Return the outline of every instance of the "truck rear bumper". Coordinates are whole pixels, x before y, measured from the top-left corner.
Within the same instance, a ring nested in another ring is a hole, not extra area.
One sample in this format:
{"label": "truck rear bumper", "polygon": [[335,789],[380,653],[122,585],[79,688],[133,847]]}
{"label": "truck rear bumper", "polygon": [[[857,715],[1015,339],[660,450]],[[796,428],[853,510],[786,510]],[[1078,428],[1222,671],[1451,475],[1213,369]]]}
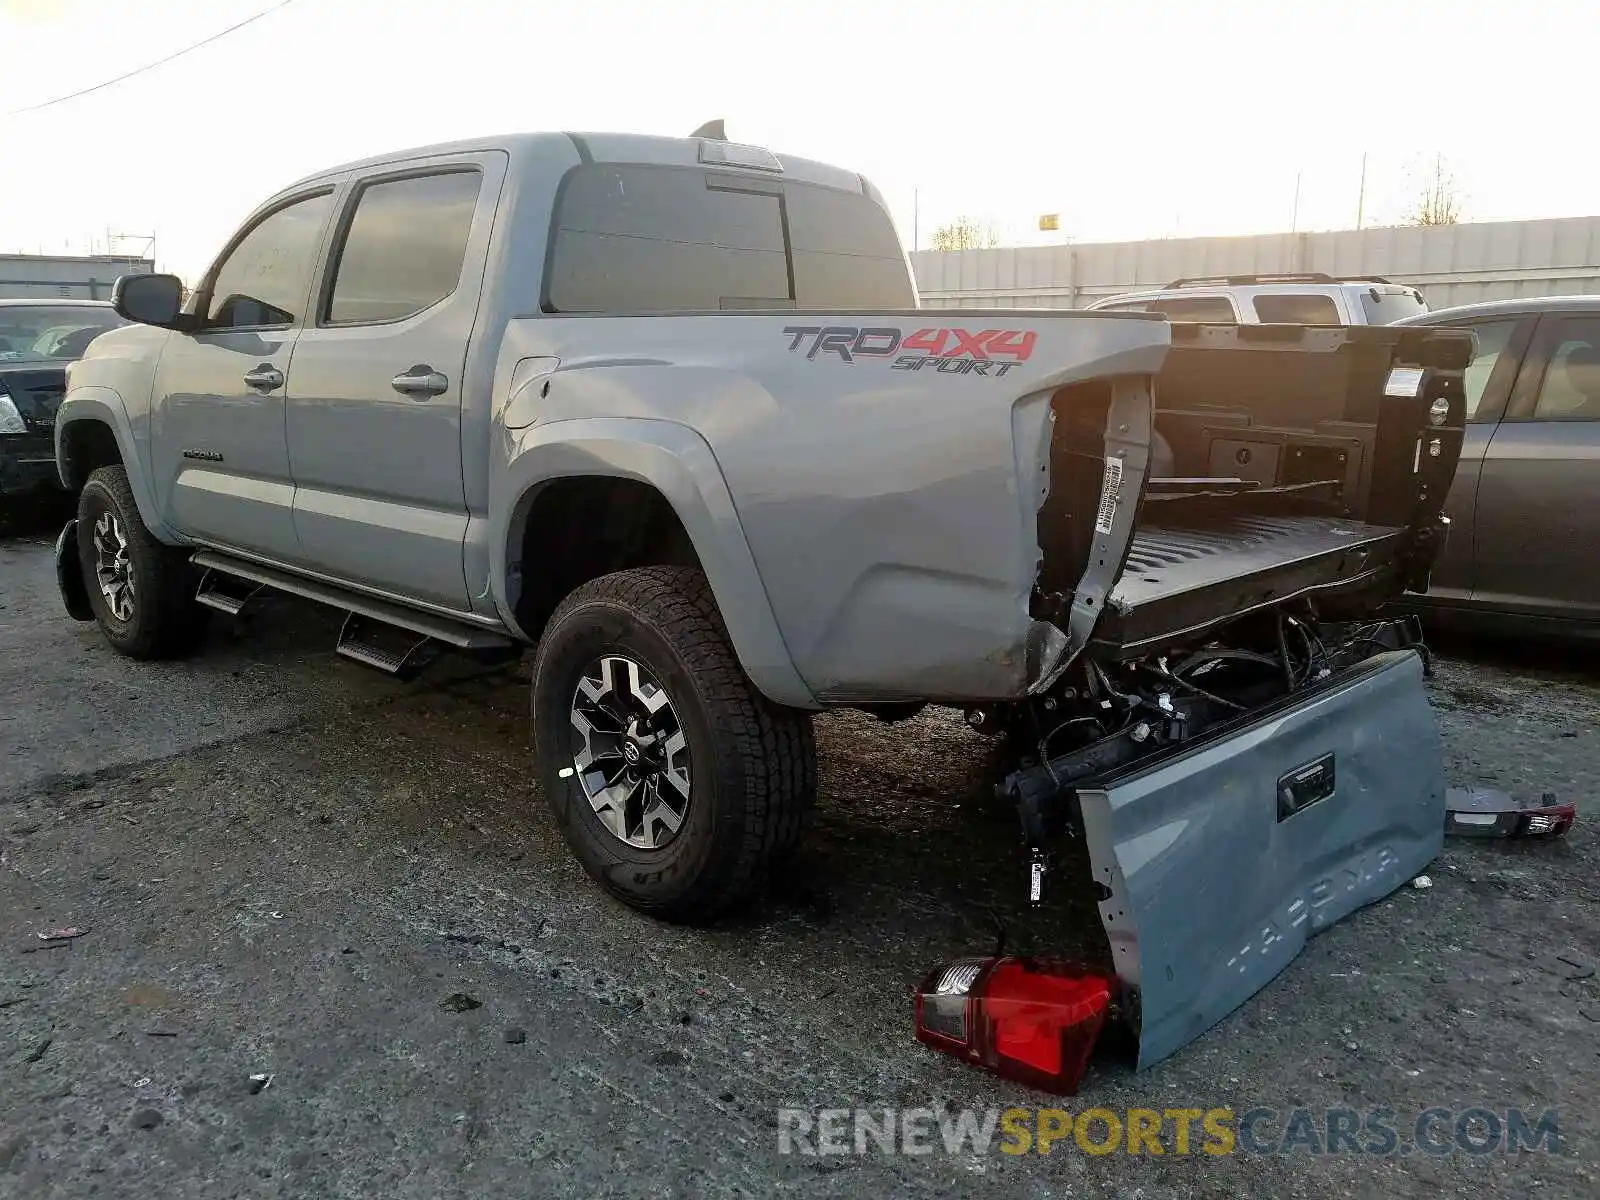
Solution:
{"label": "truck rear bumper", "polygon": [[1147,759],[1077,792],[1095,883],[1103,888],[1100,908],[1117,972],[1126,989],[1139,1038],[1138,1067],[1150,1066],[1188,1043],[1263,987],[1292,961],[1312,935],[1391,892],[1419,872],[1442,849],[1446,792],[1436,723],[1424,689],[1421,659],[1412,650],[1381,654],[1318,687],[1223,725],[1153,761]]}

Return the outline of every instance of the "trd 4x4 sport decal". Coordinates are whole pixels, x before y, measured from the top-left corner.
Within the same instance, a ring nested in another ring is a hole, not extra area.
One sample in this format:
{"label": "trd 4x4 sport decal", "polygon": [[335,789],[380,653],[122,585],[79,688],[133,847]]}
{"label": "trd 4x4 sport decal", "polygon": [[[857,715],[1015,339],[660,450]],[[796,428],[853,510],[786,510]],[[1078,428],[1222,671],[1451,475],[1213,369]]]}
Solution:
{"label": "trd 4x4 sport decal", "polygon": [[938,373],[1001,376],[1031,356],[1038,336],[1034,331],[984,329],[976,332],[954,328],[924,328],[904,336],[898,328],[788,326],[782,331],[790,338],[789,351],[804,351],[806,359],[815,359],[821,354],[837,354],[843,362],[852,363],[860,358],[875,359],[893,358],[892,369],[918,371],[931,366]]}

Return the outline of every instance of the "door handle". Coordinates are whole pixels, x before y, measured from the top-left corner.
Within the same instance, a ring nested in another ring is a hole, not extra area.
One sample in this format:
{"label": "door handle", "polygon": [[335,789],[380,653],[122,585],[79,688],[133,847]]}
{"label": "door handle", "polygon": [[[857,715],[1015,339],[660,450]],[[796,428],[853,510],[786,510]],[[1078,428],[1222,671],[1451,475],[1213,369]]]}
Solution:
{"label": "door handle", "polygon": [[394,377],[391,383],[394,389],[415,399],[423,399],[443,393],[449,387],[447,377],[425,364],[419,364],[411,367],[405,372]]}
{"label": "door handle", "polygon": [[268,363],[263,363],[244,375],[244,380],[249,387],[269,391],[281,387],[284,382],[283,373]]}

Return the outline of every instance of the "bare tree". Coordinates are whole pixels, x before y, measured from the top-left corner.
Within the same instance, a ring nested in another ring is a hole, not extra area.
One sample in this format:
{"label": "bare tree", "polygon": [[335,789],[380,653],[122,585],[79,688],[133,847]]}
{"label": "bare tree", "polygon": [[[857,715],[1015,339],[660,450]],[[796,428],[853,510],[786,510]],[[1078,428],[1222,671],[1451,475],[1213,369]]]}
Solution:
{"label": "bare tree", "polygon": [[1443,226],[1459,223],[1462,211],[1462,202],[1459,184],[1442,155],[1436,154],[1430,169],[1421,181],[1421,191],[1406,218],[1406,223],[1418,226]]}
{"label": "bare tree", "polygon": [[980,220],[969,216],[963,216],[950,223],[937,227],[932,236],[932,248],[941,251],[990,248],[999,246],[1001,240],[997,229],[993,222]]}

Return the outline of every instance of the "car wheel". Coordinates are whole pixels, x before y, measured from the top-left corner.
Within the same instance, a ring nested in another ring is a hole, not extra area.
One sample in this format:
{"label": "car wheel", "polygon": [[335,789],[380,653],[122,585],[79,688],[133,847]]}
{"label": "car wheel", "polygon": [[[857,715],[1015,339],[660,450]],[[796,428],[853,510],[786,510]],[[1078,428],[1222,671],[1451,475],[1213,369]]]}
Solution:
{"label": "car wheel", "polygon": [[78,555],[90,606],[103,635],[116,651],[139,660],[179,657],[195,650],[203,635],[208,611],[194,602],[196,577],[186,551],[158,542],[143,525],[123,466],[110,466],[93,471],[78,498]]}
{"label": "car wheel", "polygon": [[685,568],[652,567],[614,573],[581,586],[561,603],[545,628],[536,657],[532,696],[535,738],[542,783],[562,833],[589,874],[631,907],[668,920],[705,921],[749,899],[760,890],[770,868],[797,845],[814,800],[817,764],[809,714],[774,704],[759,693],[741,669],[703,573]]}

